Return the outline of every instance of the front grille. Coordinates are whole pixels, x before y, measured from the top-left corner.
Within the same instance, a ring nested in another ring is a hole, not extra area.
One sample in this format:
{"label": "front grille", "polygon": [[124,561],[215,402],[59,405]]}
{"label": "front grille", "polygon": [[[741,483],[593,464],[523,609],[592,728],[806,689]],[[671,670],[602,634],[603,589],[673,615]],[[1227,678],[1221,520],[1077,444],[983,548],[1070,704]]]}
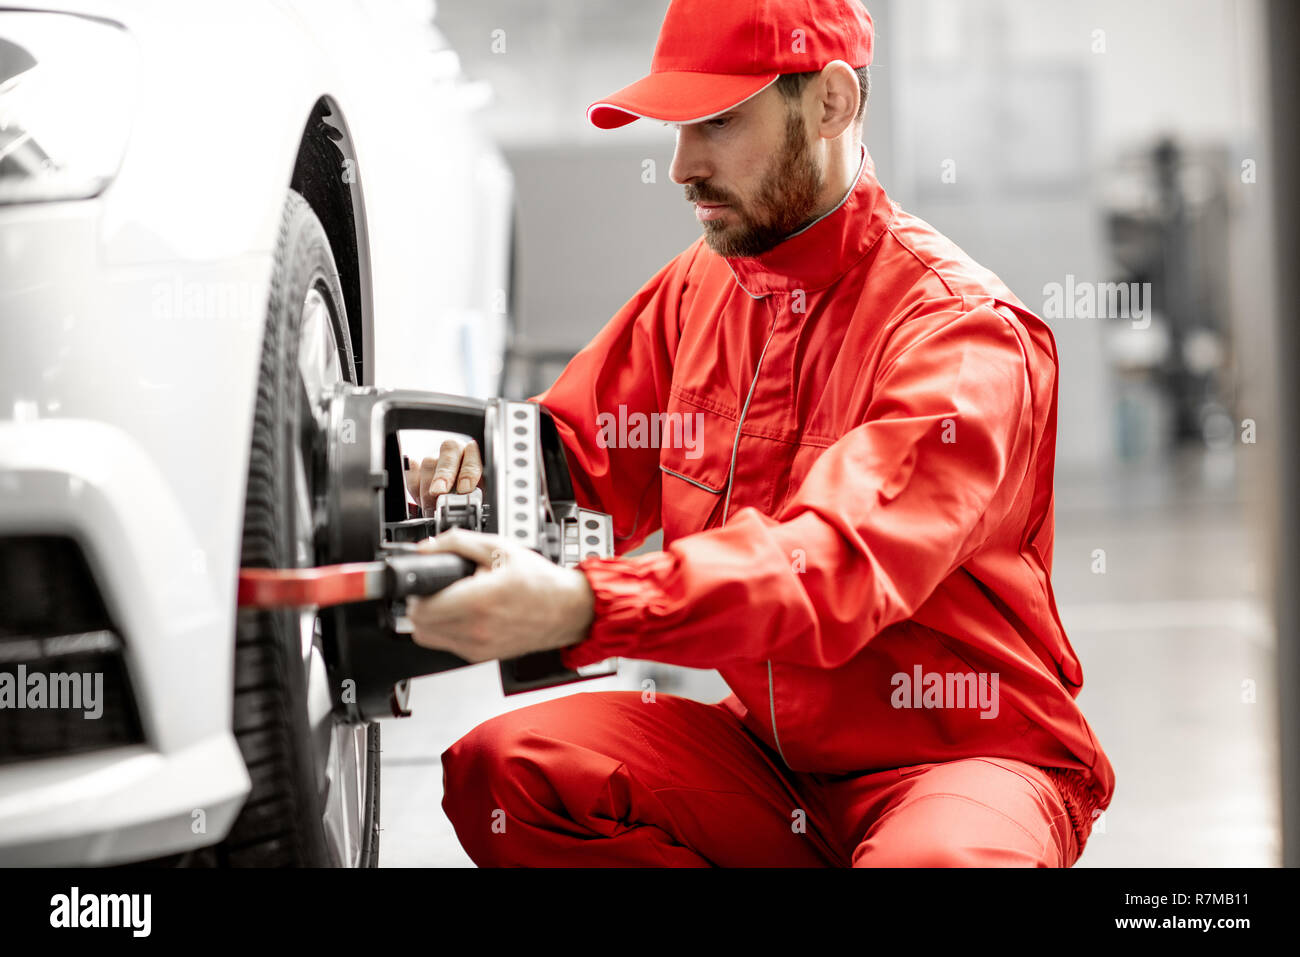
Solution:
{"label": "front grille", "polygon": [[0,764],[143,742],[143,735],[126,668],[123,640],[107,614],[100,592],[78,545],[69,538],[31,536],[0,539]]}

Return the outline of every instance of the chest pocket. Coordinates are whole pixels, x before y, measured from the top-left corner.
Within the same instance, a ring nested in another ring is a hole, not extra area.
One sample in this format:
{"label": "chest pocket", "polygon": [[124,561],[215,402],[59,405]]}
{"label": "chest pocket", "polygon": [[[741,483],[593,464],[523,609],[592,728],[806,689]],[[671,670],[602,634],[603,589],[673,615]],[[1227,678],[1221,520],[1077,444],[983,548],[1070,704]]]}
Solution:
{"label": "chest pocket", "polygon": [[661,493],[661,515],[665,542],[721,524],[736,426],[734,418],[699,407],[674,395],[670,399],[668,411],[661,419],[659,434]]}

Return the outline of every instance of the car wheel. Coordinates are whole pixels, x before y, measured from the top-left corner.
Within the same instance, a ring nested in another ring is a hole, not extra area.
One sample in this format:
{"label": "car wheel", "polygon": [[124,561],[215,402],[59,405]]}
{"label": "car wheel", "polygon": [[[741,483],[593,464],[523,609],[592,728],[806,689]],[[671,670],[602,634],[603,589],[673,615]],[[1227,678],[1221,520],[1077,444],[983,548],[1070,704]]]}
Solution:
{"label": "car wheel", "polygon": [[[333,710],[319,619],[314,610],[263,611],[240,609],[237,619],[233,727],[252,782],[251,792],[228,837],[215,848],[216,863],[237,866],[376,866],[378,858],[379,804],[379,725],[349,725],[338,720]],[[241,556],[241,567],[306,567],[317,564],[317,540],[324,510],[317,458],[325,422],[320,397],[340,381],[356,382],[355,366],[342,290],[326,232],[306,201],[291,190],[282,216],[268,307],[249,463]]]}

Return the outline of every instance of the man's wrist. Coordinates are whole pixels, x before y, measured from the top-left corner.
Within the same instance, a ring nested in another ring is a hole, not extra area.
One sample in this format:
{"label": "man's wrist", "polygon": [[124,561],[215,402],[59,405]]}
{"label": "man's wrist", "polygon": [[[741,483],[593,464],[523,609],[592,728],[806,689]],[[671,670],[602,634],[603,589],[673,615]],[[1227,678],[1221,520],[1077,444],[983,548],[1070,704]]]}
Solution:
{"label": "man's wrist", "polygon": [[569,618],[572,623],[572,631],[575,637],[571,644],[578,644],[587,638],[595,618],[595,596],[587,577],[581,569],[568,569],[571,573],[569,593]]}

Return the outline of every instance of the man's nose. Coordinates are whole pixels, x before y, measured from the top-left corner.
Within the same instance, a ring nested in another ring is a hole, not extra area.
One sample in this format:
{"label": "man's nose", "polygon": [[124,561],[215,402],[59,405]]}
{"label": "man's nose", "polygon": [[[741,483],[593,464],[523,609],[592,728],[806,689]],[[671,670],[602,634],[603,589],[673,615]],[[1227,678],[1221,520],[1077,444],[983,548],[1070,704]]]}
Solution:
{"label": "man's nose", "polygon": [[670,177],[674,183],[681,185],[706,180],[712,175],[712,169],[705,150],[697,133],[689,126],[683,126],[678,129],[673,159],[670,169]]}

